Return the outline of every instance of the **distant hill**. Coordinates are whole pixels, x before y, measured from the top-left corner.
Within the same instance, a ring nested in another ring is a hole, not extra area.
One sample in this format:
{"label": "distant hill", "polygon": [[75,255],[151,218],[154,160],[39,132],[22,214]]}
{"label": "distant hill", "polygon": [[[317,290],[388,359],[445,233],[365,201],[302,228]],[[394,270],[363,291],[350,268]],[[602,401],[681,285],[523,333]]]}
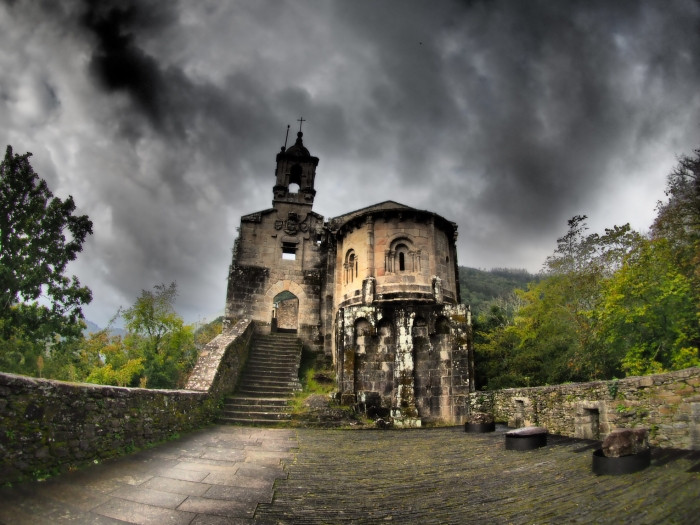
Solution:
{"label": "distant hill", "polygon": [[94,333],[100,331],[101,329],[97,324],[93,322],[86,319],[85,318],[85,322],[87,326],[84,330],[84,334]]}
{"label": "distant hill", "polygon": [[477,315],[484,310],[488,302],[496,298],[505,296],[517,288],[525,289],[529,282],[539,281],[539,277],[522,269],[497,268],[489,270],[483,270],[459,266],[459,278],[462,302],[471,306],[473,314]]}
{"label": "distant hill", "polygon": [[[95,333],[103,330],[97,324],[89,320],[85,319],[85,322],[87,326],[85,330],[83,330],[83,334],[86,336],[91,333]],[[114,336],[118,335],[123,337],[126,333],[125,329],[112,327],[109,331],[110,335]]]}

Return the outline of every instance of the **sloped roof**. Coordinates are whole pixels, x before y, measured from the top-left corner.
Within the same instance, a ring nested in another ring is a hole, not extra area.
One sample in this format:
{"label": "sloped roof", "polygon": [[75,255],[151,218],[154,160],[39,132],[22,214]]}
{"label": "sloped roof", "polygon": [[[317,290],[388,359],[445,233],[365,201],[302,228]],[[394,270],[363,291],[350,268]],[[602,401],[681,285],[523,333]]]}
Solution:
{"label": "sloped roof", "polygon": [[363,208],[332,218],[328,220],[328,224],[331,230],[337,231],[345,225],[357,218],[375,213],[384,211],[399,212],[405,211],[427,216],[432,216],[438,221],[436,222],[453,231],[457,231],[457,224],[446,219],[436,213],[426,210],[422,210],[393,201],[386,201]]}
{"label": "sloped roof", "polygon": [[415,208],[393,201],[389,200],[346,213],[330,219],[328,220],[333,222],[338,221],[339,224],[347,221],[355,217],[366,213],[375,211],[400,209],[421,211]]}

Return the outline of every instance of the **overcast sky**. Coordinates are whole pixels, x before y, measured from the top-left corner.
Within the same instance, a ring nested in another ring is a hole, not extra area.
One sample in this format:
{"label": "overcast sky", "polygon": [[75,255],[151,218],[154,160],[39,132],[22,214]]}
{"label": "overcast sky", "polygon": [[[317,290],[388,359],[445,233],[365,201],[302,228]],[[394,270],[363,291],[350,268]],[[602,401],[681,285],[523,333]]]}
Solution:
{"label": "overcast sky", "polygon": [[103,326],[120,306],[131,306],[141,289],[177,280],[180,293],[177,308],[189,323],[223,312],[229,257],[241,215],[271,207],[276,154],[291,123],[293,140],[298,118],[304,116],[304,144],[319,159],[314,210],[327,218],[389,199],[438,213],[459,225],[459,264],[478,268],[509,267],[538,272],[574,214],[588,214],[591,232],[628,222],[642,232],[652,224],[656,202],[664,197],[665,178],[680,156],[700,147],[700,4],[697,0],[635,1],[543,1],[271,0],[219,1],[0,0],[0,145],[11,144],[17,153],[33,152],[32,165],[58,196],[73,195],[79,210],[92,218],[94,231],[70,271],[93,290],[93,303],[84,309],[87,318]]}

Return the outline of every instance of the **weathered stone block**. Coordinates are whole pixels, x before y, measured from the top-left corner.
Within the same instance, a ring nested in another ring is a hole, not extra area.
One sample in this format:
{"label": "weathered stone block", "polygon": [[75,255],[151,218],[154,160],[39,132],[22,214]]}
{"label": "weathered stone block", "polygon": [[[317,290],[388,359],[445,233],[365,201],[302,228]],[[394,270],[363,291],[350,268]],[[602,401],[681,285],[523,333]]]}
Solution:
{"label": "weathered stone block", "polygon": [[607,457],[618,457],[637,454],[649,448],[648,437],[648,430],[645,428],[636,428],[632,429],[614,429],[604,440],[602,446],[603,454]]}
{"label": "weathered stone block", "polygon": [[471,412],[467,417],[467,422],[471,423],[480,424],[486,424],[494,422],[494,418],[493,414],[484,412]]}

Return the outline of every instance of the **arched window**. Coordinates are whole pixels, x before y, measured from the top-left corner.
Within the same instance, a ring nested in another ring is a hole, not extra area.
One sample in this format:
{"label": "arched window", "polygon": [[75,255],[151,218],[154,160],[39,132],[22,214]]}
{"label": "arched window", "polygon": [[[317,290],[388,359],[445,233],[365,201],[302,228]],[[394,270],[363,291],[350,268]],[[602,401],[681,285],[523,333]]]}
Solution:
{"label": "arched window", "polygon": [[407,237],[402,237],[394,240],[390,245],[390,249],[385,252],[385,271],[388,273],[411,272],[421,272],[421,250],[415,250],[412,241]]}
{"label": "arched window", "polygon": [[294,164],[291,168],[289,175],[289,183],[294,184],[301,185],[302,168],[299,164]]}
{"label": "arched window", "polygon": [[414,270],[412,262],[412,253],[407,245],[403,243],[396,245],[395,250],[396,255],[395,258],[395,271],[398,272],[412,271]]}
{"label": "arched window", "polygon": [[292,166],[288,175],[289,179],[289,183],[287,189],[288,193],[293,194],[298,193],[300,189],[302,181],[302,167],[297,164]]}
{"label": "arched window", "polygon": [[353,282],[358,275],[358,259],[354,251],[355,250],[350,249],[346,254],[344,266],[345,274],[345,284]]}

